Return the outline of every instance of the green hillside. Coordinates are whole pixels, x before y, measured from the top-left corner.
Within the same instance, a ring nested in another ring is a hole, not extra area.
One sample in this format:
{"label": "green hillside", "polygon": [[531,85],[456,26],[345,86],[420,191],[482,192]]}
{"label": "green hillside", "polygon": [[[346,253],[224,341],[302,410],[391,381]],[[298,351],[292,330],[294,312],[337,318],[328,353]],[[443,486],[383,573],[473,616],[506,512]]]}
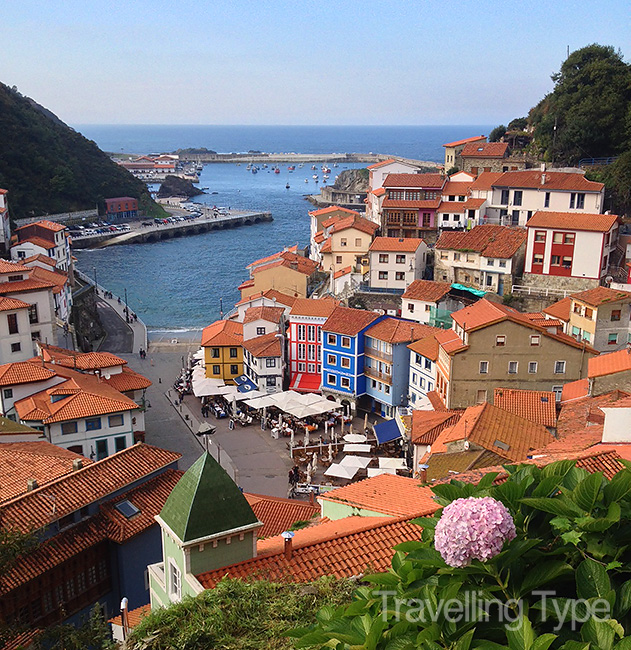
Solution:
{"label": "green hillside", "polygon": [[144,183],[116,164],[94,143],[66,125],[52,113],[29,98],[23,96],[15,89],[0,83],[0,188],[8,190],[12,218],[19,218],[94,208],[97,204],[102,205],[104,197],[130,196],[139,198],[141,208],[151,213],[162,211],[152,200]]}

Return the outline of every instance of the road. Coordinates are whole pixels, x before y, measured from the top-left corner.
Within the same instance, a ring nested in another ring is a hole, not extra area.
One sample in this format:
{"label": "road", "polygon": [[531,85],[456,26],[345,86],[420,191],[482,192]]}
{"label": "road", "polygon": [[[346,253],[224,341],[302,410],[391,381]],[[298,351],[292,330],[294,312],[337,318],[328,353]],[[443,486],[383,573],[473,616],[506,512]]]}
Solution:
{"label": "road", "polygon": [[107,351],[115,354],[128,353],[132,352],[134,344],[134,334],[130,326],[125,323],[120,317],[117,312],[104,301],[99,299],[97,303],[97,311],[101,322],[107,334],[106,338],[99,347],[99,351]]}

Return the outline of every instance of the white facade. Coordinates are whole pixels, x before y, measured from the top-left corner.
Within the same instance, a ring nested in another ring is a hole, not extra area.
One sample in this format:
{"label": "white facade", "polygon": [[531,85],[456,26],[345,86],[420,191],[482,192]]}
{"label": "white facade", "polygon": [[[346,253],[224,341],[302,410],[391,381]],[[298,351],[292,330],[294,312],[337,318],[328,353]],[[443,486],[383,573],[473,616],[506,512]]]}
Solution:
{"label": "white facade", "polygon": [[434,302],[412,299],[402,298],[401,309],[401,318],[414,321],[423,324],[429,324],[430,320],[431,308],[439,305],[441,301]]}
{"label": "white facade", "polygon": [[390,250],[381,251],[377,249],[370,250],[370,265],[369,280],[371,288],[384,288],[405,290],[414,280],[421,279],[426,268],[427,248],[428,247],[422,240],[415,252]]}
{"label": "white facade", "polygon": [[10,218],[7,201],[7,190],[0,189],[0,249],[4,252],[8,251],[10,246],[11,234]]}
{"label": "white facade", "polygon": [[282,357],[256,357],[244,348],[244,372],[257,386],[258,390],[269,393],[275,393],[283,390],[283,366]]}
{"label": "white facade", "polygon": [[[265,306],[270,307],[281,307],[285,310],[284,315],[286,317],[291,309],[291,305],[286,305],[272,298],[267,297],[260,295],[249,297],[246,301],[244,301],[239,303],[236,307],[236,315],[235,320],[238,322],[243,323],[245,317],[245,313],[249,308]],[[245,330],[244,333],[244,338],[251,338],[249,337],[245,337]]]}
{"label": "white facade", "polygon": [[398,161],[393,161],[369,167],[369,190],[371,191],[383,187],[383,183],[389,174],[404,174],[419,173],[419,168],[414,165]]}
{"label": "white facade", "polygon": [[[5,289],[5,285],[3,285],[4,295],[8,297],[13,297],[28,303],[31,307],[28,319],[29,321],[29,338],[36,340],[40,340],[54,345],[56,342],[53,325],[55,320],[55,311],[52,288],[39,290],[18,292],[12,294]],[[20,359],[12,359],[12,361],[16,361]],[[27,358],[33,357],[32,354]]]}
{"label": "white facade", "polygon": [[422,410],[432,410],[433,406],[427,397],[427,393],[433,391],[436,385],[436,363],[433,361],[411,350],[410,351],[409,390],[409,404],[413,409]]}
{"label": "white facade", "polygon": [[3,386],[0,390],[0,395],[3,415],[14,421],[18,419],[14,405],[18,401],[34,394],[52,387],[67,380],[64,378],[56,375],[47,380],[38,382],[33,382]]}
{"label": "white facade", "polygon": [[631,442],[631,430],[629,426],[631,415],[631,404],[628,399],[624,399],[624,406],[616,407],[600,407],[605,415],[602,439],[602,443],[627,443]]}
{"label": "white facade", "polygon": [[273,322],[262,318],[243,324],[243,340],[246,341],[273,332],[280,332],[279,324]]}
{"label": "white facade", "polygon": [[35,350],[31,334],[31,325],[29,321],[29,307],[22,307],[24,308],[5,310],[0,312],[0,362],[1,364],[28,360],[34,356]]}
{"label": "white facade", "polygon": [[505,276],[511,276],[513,269],[513,258],[487,258],[476,252],[465,252],[441,249],[436,251],[435,262],[435,277],[436,281],[453,282],[462,282],[478,286],[482,290],[502,293],[504,286]]}

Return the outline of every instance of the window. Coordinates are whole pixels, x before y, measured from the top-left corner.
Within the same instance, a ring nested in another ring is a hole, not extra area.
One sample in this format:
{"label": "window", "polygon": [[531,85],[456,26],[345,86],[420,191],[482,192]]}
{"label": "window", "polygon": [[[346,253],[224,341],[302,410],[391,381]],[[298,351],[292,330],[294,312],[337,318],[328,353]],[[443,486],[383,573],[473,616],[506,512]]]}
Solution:
{"label": "window", "polygon": [[513,196],[513,205],[517,206],[521,206],[522,204],[523,191],[521,190],[515,190]]}
{"label": "window", "polygon": [[388,263],[389,257],[389,255],[387,254],[379,254],[379,263]]}
{"label": "window", "polygon": [[506,336],[502,335],[500,336],[496,336],[496,340],[495,342],[496,346],[501,347],[505,346],[506,342]]}
{"label": "window", "polygon": [[65,422],[61,423],[61,429],[62,435],[75,434],[78,430],[77,421],[71,422]]}
{"label": "window", "polygon": [[544,202],[544,206],[545,208],[549,208],[550,206],[550,192],[546,192],[545,195]]}
{"label": "window", "polygon": [[169,560],[169,594],[172,600],[179,600],[181,597],[181,574],[179,569],[172,560]]}
{"label": "window", "polygon": [[306,370],[306,365],[304,362],[300,362],[296,365],[298,365],[298,372],[305,372]]}
{"label": "window", "polygon": [[536,362],[529,362],[528,367],[528,373],[531,374],[536,374],[537,372],[538,366],[538,362],[534,361]]}
{"label": "window", "polygon": [[611,315],[611,321],[620,321],[621,319],[621,310],[612,310]]}
{"label": "window", "polygon": [[448,221],[449,219],[449,214],[443,214],[442,219],[444,221]]}
{"label": "window", "polygon": [[533,264],[536,265],[543,265],[544,259],[544,258],[543,254],[534,254],[533,260]]}
{"label": "window", "polygon": [[328,354],[330,355],[327,355],[327,363],[330,365],[336,365],[337,360],[335,355]]}
{"label": "window", "polygon": [[578,193],[576,196],[576,208],[579,209],[584,209],[585,201],[585,194],[583,193]]}
{"label": "window", "polygon": [[412,313],[414,312],[414,304],[412,303],[408,303],[408,311]]}
{"label": "window", "polygon": [[440,259],[443,260],[447,260],[448,258],[448,252],[446,251],[441,251],[440,255]]}
{"label": "window", "polygon": [[347,246],[347,239],[345,238],[341,238],[340,242],[340,246],[345,247]]}
{"label": "window", "polygon": [[589,319],[591,320],[593,316],[593,309],[586,307],[585,310],[585,315],[584,313],[585,318]]}
{"label": "window", "polygon": [[298,359],[302,360],[306,359],[306,348],[305,344],[300,343],[299,345],[298,343]]}
{"label": "window", "polygon": [[269,387],[275,387],[276,385],[276,377],[272,376],[268,376],[267,378],[266,376],[266,386]]}
{"label": "window", "polygon": [[219,358],[220,356],[220,352],[219,348],[212,348],[211,353],[211,358]]}
{"label": "window", "polygon": [[350,388],[350,379],[346,377],[342,377],[340,383],[341,387],[344,388]]}
{"label": "window", "polygon": [[116,414],[108,417],[108,423],[110,427],[117,427],[122,426],[124,422],[124,418],[122,414]]}
{"label": "window", "polygon": [[341,364],[342,368],[346,368],[346,369],[350,368],[350,358],[346,357],[342,357],[341,360]]}
{"label": "window", "polygon": [[461,257],[461,254],[459,252],[455,252],[453,257],[454,259],[454,261],[460,261]]}
{"label": "window", "polygon": [[351,346],[351,341],[349,337],[343,336],[341,339],[341,346],[345,348],[350,348]]}
{"label": "window", "polygon": [[333,345],[337,344],[336,343],[336,335],[332,334],[328,334],[327,336],[327,340],[328,344]]}
{"label": "window", "polygon": [[506,268],[506,261],[504,260],[500,260],[499,263],[498,262],[500,268]]}
{"label": "window", "polygon": [[406,256],[397,254],[396,257],[396,263],[399,264],[404,264],[406,261]]}
{"label": "window", "polygon": [[567,233],[565,234],[564,235],[564,244],[574,244],[575,239],[575,235],[572,233]]}
{"label": "window", "polygon": [[388,272],[386,271],[379,271],[378,275],[378,279],[381,280],[387,280],[388,278]]}
{"label": "window", "polygon": [[534,241],[537,242],[545,242],[546,238],[546,232],[544,231],[536,231],[535,234]]}
{"label": "window", "polygon": [[233,375],[238,375],[240,374],[238,365],[233,365],[230,365],[230,374]]}
{"label": "window", "polygon": [[13,396],[13,390],[9,388],[10,389],[4,389],[3,394],[4,398],[7,399],[11,399]]}
{"label": "window", "polygon": [[608,336],[608,345],[617,345],[618,341],[618,334],[616,333],[610,333]]}
{"label": "window", "polygon": [[572,257],[564,256],[562,262],[562,267],[567,269],[571,268],[572,264]]}
{"label": "window", "polygon": [[108,453],[107,439],[96,440],[96,459],[101,460],[106,457],[107,457]]}
{"label": "window", "polygon": [[404,281],[405,279],[405,272],[396,272],[395,275],[395,280],[398,281]]}
{"label": "window", "polygon": [[355,245],[356,247],[360,247],[362,243],[362,242],[361,238],[355,238]]}
{"label": "window", "polygon": [[555,361],[554,372],[556,374],[565,374],[566,365],[566,361]]}
{"label": "window", "polygon": [[311,344],[307,346],[307,350],[308,360],[312,360],[311,361],[315,360],[315,352],[316,346],[312,344]]}
{"label": "window", "polygon": [[29,318],[29,322],[32,324],[38,323],[38,314],[37,305],[33,304],[29,306],[28,310]]}
{"label": "window", "polygon": [[115,449],[115,453],[123,450],[126,449],[127,444],[126,443],[126,437],[124,436],[119,436],[114,438]]}
{"label": "window", "polygon": [[89,419],[85,420],[86,427],[86,431],[98,430],[101,429],[101,418],[93,418]]}
{"label": "window", "polygon": [[341,255],[337,255],[336,258],[336,264],[339,265],[343,263],[343,259]]}
{"label": "window", "polygon": [[540,335],[531,335],[530,338],[530,345],[533,346],[539,346],[540,344]]}
{"label": "window", "polygon": [[508,189],[504,189],[502,190],[501,191],[501,195],[500,204],[503,205],[508,205],[509,201],[509,191]]}
{"label": "window", "polygon": [[276,359],[274,358],[266,358],[266,368],[275,368],[276,366]]}
{"label": "window", "polygon": [[309,325],[307,328],[307,340],[310,341],[315,341],[316,333],[316,329],[314,325]]}
{"label": "window", "polygon": [[561,259],[560,256],[556,255],[552,255],[551,258],[551,265],[556,266],[560,266]]}
{"label": "window", "polygon": [[424,361],[424,365],[425,369],[431,370],[432,366],[432,362],[428,359],[425,359]]}
{"label": "window", "polygon": [[558,244],[562,244],[564,240],[564,233],[559,232],[555,232],[553,235],[553,243]]}
{"label": "window", "polygon": [[336,385],[336,376],[333,374],[329,374],[331,373],[327,374],[327,384],[330,385]]}
{"label": "window", "polygon": [[260,336],[266,334],[265,327],[258,327],[257,326],[256,331],[257,336]]}
{"label": "window", "polygon": [[477,390],[476,399],[477,404],[481,404],[487,401],[487,390],[482,389],[478,389],[480,390]]}
{"label": "window", "polygon": [[238,354],[238,348],[234,347],[231,347],[230,350],[230,358],[237,358]]}
{"label": "window", "polygon": [[508,373],[511,374],[517,374],[518,372],[518,362],[516,361],[509,361],[508,366]]}
{"label": "window", "polygon": [[306,329],[304,324],[299,324],[297,329],[298,337],[297,335],[298,340],[305,340],[306,336],[305,337]]}
{"label": "window", "polygon": [[7,315],[7,320],[8,324],[9,334],[18,334],[18,325],[17,314],[13,313]]}
{"label": "window", "polygon": [[221,369],[219,365],[213,365],[212,367],[212,371],[214,375],[218,375],[221,373]]}
{"label": "window", "polygon": [[489,365],[488,361],[480,361],[479,364],[479,373],[482,374],[488,374],[488,369]]}
{"label": "window", "polygon": [[487,265],[490,266],[494,266],[494,260],[492,259],[488,259],[487,261]]}

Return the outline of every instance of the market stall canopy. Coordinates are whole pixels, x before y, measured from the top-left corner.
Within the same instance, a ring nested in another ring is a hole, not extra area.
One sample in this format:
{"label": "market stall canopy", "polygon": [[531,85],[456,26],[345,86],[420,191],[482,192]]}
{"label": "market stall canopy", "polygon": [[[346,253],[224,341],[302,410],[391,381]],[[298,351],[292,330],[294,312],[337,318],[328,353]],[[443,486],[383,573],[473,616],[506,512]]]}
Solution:
{"label": "market stall canopy", "polygon": [[384,474],[396,474],[396,470],[389,468],[367,468],[367,474],[369,478],[371,477],[378,476]]}
{"label": "market stall canopy", "polygon": [[394,420],[389,420],[384,422],[374,425],[374,429],[375,435],[379,444],[384,444],[402,437],[397,422]]}
{"label": "market stall canopy", "polygon": [[359,467],[350,466],[346,466],[339,464],[332,464],[324,473],[325,476],[335,477],[339,478],[348,479],[352,479],[360,469]]}
{"label": "market stall canopy", "polygon": [[362,434],[350,434],[350,433],[343,436],[344,440],[349,443],[367,443],[367,437]]}
{"label": "market stall canopy", "polygon": [[370,444],[360,444],[353,443],[349,444],[345,444],[343,448],[344,453],[352,452],[357,453],[370,453],[371,449]]}
{"label": "market stall canopy", "polygon": [[372,459],[370,458],[363,457],[351,455],[345,455],[340,462],[340,464],[346,467],[356,467],[364,469],[369,465]]}
{"label": "market stall canopy", "polygon": [[378,460],[380,468],[399,469],[408,469],[404,458],[397,458],[379,457]]}
{"label": "market stall canopy", "polygon": [[210,396],[222,394],[221,391],[225,387],[224,383],[214,379],[208,378],[198,378],[193,375],[192,384],[193,394],[197,397]]}
{"label": "market stall canopy", "polygon": [[192,358],[196,360],[204,360],[204,350],[205,349],[201,348],[199,350],[192,355]]}

